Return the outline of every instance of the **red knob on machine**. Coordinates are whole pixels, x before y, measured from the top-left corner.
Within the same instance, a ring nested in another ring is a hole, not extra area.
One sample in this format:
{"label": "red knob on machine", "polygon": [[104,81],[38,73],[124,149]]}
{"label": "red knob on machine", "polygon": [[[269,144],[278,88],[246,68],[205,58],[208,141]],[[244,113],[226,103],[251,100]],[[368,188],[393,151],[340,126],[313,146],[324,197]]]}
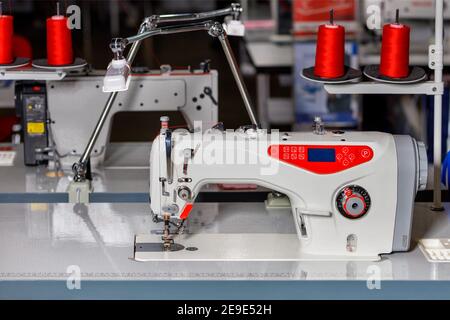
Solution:
{"label": "red knob on machine", "polygon": [[340,213],[345,217],[351,219],[357,219],[363,217],[369,210],[371,205],[371,201],[370,197],[368,193],[365,189],[361,187],[356,185],[351,185],[343,188],[338,194],[336,198],[336,206]]}

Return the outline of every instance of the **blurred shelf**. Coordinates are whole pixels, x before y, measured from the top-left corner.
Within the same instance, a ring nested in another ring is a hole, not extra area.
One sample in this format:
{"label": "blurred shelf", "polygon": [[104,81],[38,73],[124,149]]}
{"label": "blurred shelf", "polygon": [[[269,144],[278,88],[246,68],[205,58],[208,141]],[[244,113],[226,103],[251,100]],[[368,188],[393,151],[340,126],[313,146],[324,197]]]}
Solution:
{"label": "blurred shelf", "polygon": [[46,81],[50,81],[61,80],[65,78],[67,72],[61,71],[50,71],[34,68],[28,69],[22,69],[4,70],[0,70],[0,80],[31,80]]}
{"label": "blurred shelf", "polygon": [[331,94],[399,94],[432,95],[439,95],[443,94],[444,87],[443,83],[436,83],[432,81],[423,82],[412,84],[392,84],[371,81],[367,82],[363,82],[348,84],[329,84],[323,85],[326,91]]}

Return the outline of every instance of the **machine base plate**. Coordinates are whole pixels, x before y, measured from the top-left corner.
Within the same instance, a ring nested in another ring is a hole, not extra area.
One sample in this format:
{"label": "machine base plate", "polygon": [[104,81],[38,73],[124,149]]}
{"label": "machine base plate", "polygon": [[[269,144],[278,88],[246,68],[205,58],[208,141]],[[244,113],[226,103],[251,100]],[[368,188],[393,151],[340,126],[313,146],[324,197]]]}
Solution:
{"label": "machine base plate", "polygon": [[[203,233],[199,234],[187,234],[178,236],[174,239],[178,244],[184,246],[184,249],[174,251],[154,250],[156,244],[161,242],[161,235],[136,235],[134,249],[134,260],[143,262],[150,261],[353,261],[379,261],[381,257],[377,256],[354,257],[349,254],[348,256],[333,256],[313,255],[302,253],[299,245],[299,241],[296,234],[263,234],[259,233],[245,234],[230,234]],[[156,246],[162,249],[162,243],[161,246]],[[148,246],[148,251],[144,248]]]}

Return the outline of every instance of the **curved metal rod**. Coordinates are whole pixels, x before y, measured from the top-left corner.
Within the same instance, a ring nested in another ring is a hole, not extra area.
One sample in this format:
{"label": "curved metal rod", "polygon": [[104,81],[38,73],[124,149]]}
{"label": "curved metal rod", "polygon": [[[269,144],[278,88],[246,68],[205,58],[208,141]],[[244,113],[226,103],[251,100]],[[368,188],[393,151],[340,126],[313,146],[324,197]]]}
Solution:
{"label": "curved metal rod", "polygon": [[207,22],[178,26],[169,26],[156,28],[133,36],[131,36],[122,40],[124,45],[128,45],[137,41],[141,41],[153,36],[158,35],[164,35],[180,33],[188,32],[201,31],[209,30],[209,28],[213,25],[213,21],[205,21]]}
{"label": "curved metal rod", "polygon": [[233,3],[230,7],[222,9],[206,12],[197,13],[177,14],[155,15],[149,17],[149,19],[153,24],[163,23],[186,22],[217,18],[229,15],[233,15],[235,19],[239,18],[242,11],[241,5],[237,3]]}
{"label": "curved metal rod", "polygon": [[[232,14],[235,18],[239,16],[242,10],[239,4],[233,4],[228,8],[204,13],[173,15],[153,16],[145,19],[141,26],[137,35],[122,39],[114,39],[111,44],[111,48],[117,57],[121,57],[124,49],[129,44],[133,44],[127,56],[128,64],[132,64],[141,43],[145,39],[157,35],[164,35],[188,32],[201,31],[207,31],[211,36],[219,38],[239,90],[252,123],[254,126],[258,127],[257,121],[253,111],[249,95],[233,54],[225,31],[220,23],[211,20],[188,24],[157,27],[157,23],[172,22],[181,22],[201,20],[208,18],[220,17]],[[118,92],[112,92],[109,97],[95,128],[79,161],[73,164],[74,180],[78,182],[86,181],[87,162],[112,106],[117,96]]]}

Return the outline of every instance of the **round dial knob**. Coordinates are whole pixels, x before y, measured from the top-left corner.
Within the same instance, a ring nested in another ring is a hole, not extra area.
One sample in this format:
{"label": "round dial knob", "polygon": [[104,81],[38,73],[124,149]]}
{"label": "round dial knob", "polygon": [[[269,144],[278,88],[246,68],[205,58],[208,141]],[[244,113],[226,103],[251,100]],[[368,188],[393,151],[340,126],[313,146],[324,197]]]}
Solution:
{"label": "round dial knob", "polygon": [[340,213],[345,217],[351,219],[356,219],[360,218],[366,214],[370,210],[371,201],[370,197],[367,191],[363,188],[359,186],[355,185],[350,185],[352,186],[347,186],[340,190],[336,198],[336,206]]}
{"label": "round dial knob", "polygon": [[190,200],[192,196],[192,192],[191,191],[188,187],[184,186],[182,186],[178,188],[178,195],[182,200],[186,201]]}

